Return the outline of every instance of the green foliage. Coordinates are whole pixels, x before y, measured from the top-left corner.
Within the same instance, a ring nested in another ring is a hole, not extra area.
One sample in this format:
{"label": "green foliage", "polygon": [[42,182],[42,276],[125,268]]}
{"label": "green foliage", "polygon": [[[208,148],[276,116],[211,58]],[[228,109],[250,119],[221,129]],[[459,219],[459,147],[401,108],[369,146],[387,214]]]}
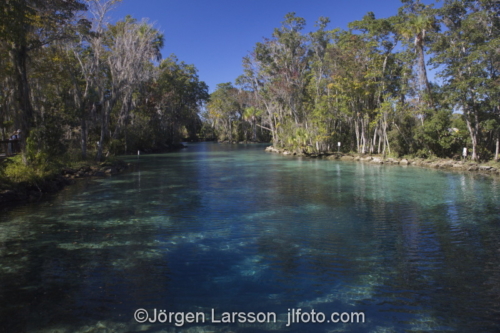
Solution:
{"label": "green foliage", "polygon": [[120,153],[118,152],[123,151],[123,145],[121,141],[117,139],[111,139],[109,143],[109,149],[110,153],[114,155]]}
{"label": "green foliage", "polygon": [[[272,37],[256,44],[253,53],[243,59],[244,74],[236,80],[245,94],[243,104],[247,105],[244,110],[258,109],[264,111],[258,117],[263,128],[269,131],[275,145],[292,149],[329,150],[341,140],[344,149],[365,153],[451,157],[459,153],[463,147],[472,145],[475,156],[491,156],[499,132],[500,114],[498,104],[500,93],[498,84],[500,56],[498,52],[500,24],[498,17],[500,3],[489,1],[446,0],[441,8],[437,9],[418,0],[404,0],[398,15],[378,20],[373,13],[367,13],[362,19],[349,24],[349,32],[338,29],[327,31],[328,18],[320,18],[316,31],[304,35],[305,20],[289,13],[280,27],[274,30]],[[444,83],[440,86],[428,81],[425,57],[426,51],[430,51],[431,63],[437,66]],[[223,133],[219,127],[219,135],[228,137],[229,129]],[[463,116],[453,114],[451,110],[461,111]],[[214,115],[213,119],[231,117]],[[447,26],[446,30],[440,31],[441,26]],[[249,119],[245,111],[243,119]]]}
{"label": "green foliage", "polygon": [[[207,85],[198,77],[196,66],[182,62],[173,55],[161,61],[163,35],[152,25],[129,16],[113,24],[105,24],[106,5],[91,12],[103,14],[92,21],[73,22],[76,11],[104,3],[75,0],[12,0],[0,3],[0,33],[6,43],[0,43],[0,79],[5,85],[0,100],[0,125],[5,134],[19,128],[29,137],[22,145],[24,161],[40,175],[56,167],[57,161],[65,158],[73,162],[76,149],[81,149],[83,159],[166,147],[185,138],[194,140],[199,136],[234,142],[272,140],[275,145],[292,149],[319,152],[336,149],[339,140],[343,150],[367,153],[450,157],[460,153],[463,147],[473,148],[474,157],[488,158],[492,156],[500,130],[499,85],[500,1],[445,0],[438,9],[419,0],[405,0],[396,15],[386,18],[376,18],[372,12],[349,24],[349,30],[328,30],[329,19],[320,17],[313,32],[305,33],[306,20],[290,12],[268,38],[256,44],[252,52],[243,60],[244,72],[235,83],[222,83],[209,97]],[[443,81],[440,86],[427,81],[425,53]],[[8,174],[18,179],[29,172],[9,161]]]}
{"label": "green foliage", "polygon": [[405,135],[398,130],[400,129],[394,128],[388,132],[388,139],[390,143],[391,151],[398,157],[400,157],[408,154],[409,152],[407,143],[405,140]]}
{"label": "green foliage", "polygon": [[294,150],[303,150],[308,151],[308,144],[311,138],[311,133],[305,129],[301,127],[292,126],[289,122],[283,129],[283,134],[285,146]]}
{"label": "green foliage", "polygon": [[451,116],[453,112],[446,110],[439,110],[431,116],[431,118],[426,121],[424,126],[417,129],[416,136],[417,140],[424,142],[431,154],[442,157],[451,157],[456,154],[460,154],[460,138],[452,127]]}
{"label": "green foliage", "polygon": [[485,156],[486,151],[492,152],[492,147],[486,147],[487,142],[481,142],[485,131],[496,129],[486,127],[488,119],[498,119],[498,100],[500,96],[498,81],[500,70],[498,64],[500,60],[500,54],[497,49],[500,44],[500,22],[498,15],[500,8],[500,1],[456,1],[446,0],[439,11],[444,27],[443,32],[436,35],[432,47],[433,54],[432,63],[440,69],[439,74],[446,82],[444,89],[450,102],[462,111],[471,139],[473,159],[475,159],[480,155]]}
{"label": "green foliage", "polygon": [[217,90],[210,95],[210,101],[207,105],[208,112],[207,113],[208,118],[212,123],[214,128],[220,141],[229,140],[230,142],[237,141],[239,136],[238,129],[239,121],[243,118],[244,108],[240,100],[240,92],[229,83],[222,83],[217,85]]}
{"label": "green foliage", "polygon": [[30,135],[26,140],[26,147],[24,156],[20,154],[5,160],[0,167],[0,177],[2,181],[8,184],[14,185],[18,183],[23,183],[29,185],[38,185],[46,179],[59,173],[63,165],[67,164],[66,147],[61,140],[62,132],[59,122],[56,118],[47,114],[42,124],[31,131]]}
{"label": "green foliage", "polygon": [[430,151],[428,149],[422,148],[420,149],[418,149],[413,155],[414,157],[421,158],[428,158],[432,156]]}
{"label": "green foliage", "polygon": [[163,60],[157,69],[158,79],[149,83],[148,92],[142,99],[146,98],[147,103],[134,113],[134,125],[130,128],[133,133],[129,137],[129,146],[134,145],[141,149],[150,148],[155,145],[159,147],[163,145],[178,142],[184,138],[196,139],[198,133],[202,127],[202,122],[199,115],[199,110],[208,99],[208,87],[204,82],[199,80],[195,66],[179,61],[174,54]]}
{"label": "green foliage", "polygon": [[30,164],[26,165],[22,160],[20,155],[10,158],[5,162],[3,164],[1,174],[8,183],[23,183],[29,185],[38,185],[46,179],[60,173],[60,161],[55,161],[50,159],[47,154],[41,153],[37,153],[32,159]]}
{"label": "green foliage", "polygon": [[63,129],[57,117],[49,115],[46,115],[42,124],[31,130],[29,138],[26,141],[26,153],[29,161],[36,161],[39,154],[47,155],[47,158],[52,158],[56,159],[66,153],[67,149],[62,140],[63,133]]}

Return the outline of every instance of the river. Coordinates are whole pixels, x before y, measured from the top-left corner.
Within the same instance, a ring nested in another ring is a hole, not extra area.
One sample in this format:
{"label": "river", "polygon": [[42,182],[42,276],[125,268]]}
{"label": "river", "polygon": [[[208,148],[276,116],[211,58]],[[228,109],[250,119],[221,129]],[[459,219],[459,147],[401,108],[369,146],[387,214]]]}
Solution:
{"label": "river", "polygon": [[[0,212],[0,326],[7,332],[278,332],[402,332],[433,331],[500,332],[500,182],[498,178],[409,167],[380,165],[290,157],[264,152],[264,145],[231,145],[212,143],[199,143],[175,153],[127,158],[136,165],[122,175],[80,182],[41,202]],[[237,311],[236,317],[223,317]]]}

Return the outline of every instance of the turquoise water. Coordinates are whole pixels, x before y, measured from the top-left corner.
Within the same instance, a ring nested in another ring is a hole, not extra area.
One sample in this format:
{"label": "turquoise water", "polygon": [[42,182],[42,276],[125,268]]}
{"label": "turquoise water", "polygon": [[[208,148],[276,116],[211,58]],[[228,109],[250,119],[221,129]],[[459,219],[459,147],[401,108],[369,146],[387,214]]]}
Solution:
{"label": "turquoise water", "polygon": [[[262,145],[228,145],[202,142],[176,153],[141,156],[135,168],[118,176],[88,181],[69,187],[45,201],[0,213],[0,331],[11,332],[398,332],[444,331],[479,332],[498,332],[500,328],[500,180],[483,176],[406,167],[295,158],[266,153]],[[177,327],[174,322],[139,323],[134,320],[134,311],[145,308],[151,316],[154,310],[180,313],[195,312],[206,314],[204,321]],[[219,323],[223,312],[274,312],[277,320],[264,323]],[[293,309],[326,314],[325,323],[294,323],[288,326],[288,312]],[[365,323],[327,323],[332,312],[364,312]]]}

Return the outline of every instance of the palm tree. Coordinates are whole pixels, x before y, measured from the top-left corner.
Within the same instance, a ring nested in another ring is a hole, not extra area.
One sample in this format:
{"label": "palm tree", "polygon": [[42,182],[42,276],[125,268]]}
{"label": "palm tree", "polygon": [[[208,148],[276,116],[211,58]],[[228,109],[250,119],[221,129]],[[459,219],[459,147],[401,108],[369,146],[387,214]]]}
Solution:
{"label": "palm tree", "polygon": [[425,92],[428,98],[428,106],[433,107],[434,105],[431,95],[431,88],[427,77],[424,54],[425,41],[426,33],[434,27],[435,21],[434,17],[426,14],[410,14],[404,22],[400,26],[400,34],[406,38],[413,38],[415,51],[417,55],[417,62],[419,81],[419,100],[422,106],[424,102],[423,96]]}

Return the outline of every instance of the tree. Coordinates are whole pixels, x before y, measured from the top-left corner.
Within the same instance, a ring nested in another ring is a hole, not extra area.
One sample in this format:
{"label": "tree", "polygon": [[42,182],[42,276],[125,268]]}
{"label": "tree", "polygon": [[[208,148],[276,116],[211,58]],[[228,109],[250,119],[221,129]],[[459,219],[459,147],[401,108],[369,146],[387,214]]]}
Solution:
{"label": "tree", "polygon": [[217,85],[217,90],[210,95],[210,101],[207,105],[209,118],[213,120],[214,125],[219,134],[219,138],[223,140],[226,139],[233,143],[234,137],[234,130],[235,126],[240,119],[243,111],[243,107],[238,100],[238,90],[229,82],[227,83],[222,83]]}
{"label": "tree", "polygon": [[19,112],[17,116],[17,122],[22,131],[21,140],[21,148],[25,152],[25,144],[34,123],[34,112],[30,97],[30,89],[28,69],[29,54],[34,50],[58,40],[68,38],[65,28],[72,23],[76,13],[86,9],[85,4],[78,0],[11,0],[0,3],[0,33],[6,42],[10,54],[10,58],[14,71],[15,89]]}
{"label": "tree", "polygon": [[[433,30],[437,30],[436,22],[432,5],[424,5],[418,0],[401,0],[405,4],[400,10],[399,16],[401,21],[398,25],[399,32],[404,38],[413,39],[413,46],[416,54],[418,73],[418,87],[419,101],[422,108],[425,104],[429,107],[434,108],[434,103],[432,97],[430,84],[428,80],[425,62],[425,43],[429,31]],[[423,113],[421,117],[426,117]]]}
{"label": "tree", "polygon": [[179,60],[176,56],[172,54],[167,58],[162,61],[156,71],[155,79],[150,82],[150,94],[146,94],[147,98],[147,107],[151,118],[150,128],[154,129],[154,142],[165,142],[170,145],[185,137],[184,134],[192,138],[195,138],[202,125],[199,116],[199,111],[202,106],[209,98],[208,87],[204,82],[199,80],[196,67],[193,65],[187,64]]}
{"label": "tree", "polygon": [[286,128],[285,124],[291,121],[297,126],[306,126],[306,112],[303,101],[308,83],[309,50],[306,36],[301,33],[305,26],[305,19],[295,16],[295,13],[288,13],[280,28],[275,29],[271,39],[267,39],[261,43],[257,43],[252,54],[244,59],[245,75],[237,81],[251,91],[257,108],[265,111],[265,125],[271,131],[274,144],[283,144]]}
{"label": "tree", "polygon": [[[496,1],[445,0],[443,7],[439,11],[441,23],[447,27],[437,38],[431,47],[435,55],[433,62],[440,69],[439,74],[445,81],[445,87],[450,103],[463,113],[471,139],[472,147],[472,159],[478,159],[478,149],[488,121],[492,119],[498,119],[500,111],[498,102],[500,95],[500,90],[498,82],[500,73],[500,53],[498,52],[500,43],[500,19],[497,15],[500,11],[500,3]],[[498,130],[493,127],[493,131]]]}
{"label": "tree", "polygon": [[[163,37],[158,31],[145,22],[139,23],[131,17],[127,17],[115,25],[109,25],[107,30],[98,25],[96,36],[91,42],[95,68],[99,69],[94,77],[94,85],[98,92],[101,109],[101,128],[97,156],[98,161],[102,160],[103,149],[108,140],[111,113],[119,100],[122,103],[115,125],[115,129],[111,139],[116,139],[127,121],[131,106],[133,93],[138,86],[148,80],[152,74],[152,68],[151,61],[159,58],[159,50],[163,43]],[[101,17],[106,11],[102,7],[98,7],[96,21],[102,22]]]}

